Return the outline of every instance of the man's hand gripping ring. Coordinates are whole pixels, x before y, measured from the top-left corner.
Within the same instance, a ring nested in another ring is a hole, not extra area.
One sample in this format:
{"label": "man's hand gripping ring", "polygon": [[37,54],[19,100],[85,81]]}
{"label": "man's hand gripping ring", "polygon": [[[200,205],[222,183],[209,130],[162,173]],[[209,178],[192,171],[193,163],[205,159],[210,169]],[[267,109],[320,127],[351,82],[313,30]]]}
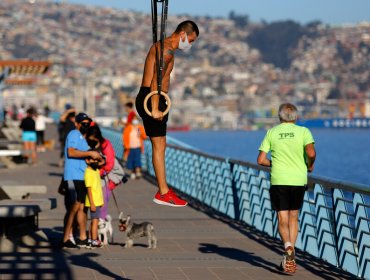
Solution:
{"label": "man's hand gripping ring", "polygon": [[[148,101],[153,95],[158,94],[158,91],[153,91],[147,95],[144,100],[144,109],[146,113],[150,116],[152,116],[152,114],[149,110],[147,105]],[[171,101],[169,97],[165,92],[161,91],[161,95],[165,97],[167,103],[167,107],[165,111],[163,112],[163,116],[167,114],[168,114],[169,111],[171,106]]]}

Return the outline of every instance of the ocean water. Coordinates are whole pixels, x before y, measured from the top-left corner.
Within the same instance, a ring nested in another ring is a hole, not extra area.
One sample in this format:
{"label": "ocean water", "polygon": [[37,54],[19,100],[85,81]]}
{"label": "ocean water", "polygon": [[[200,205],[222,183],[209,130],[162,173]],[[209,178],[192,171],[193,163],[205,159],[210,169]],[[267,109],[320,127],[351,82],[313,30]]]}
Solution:
{"label": "ocean water", "polygon": [[[370,191],[370,129],[311,129],[315,142],[315,146],[317,154],[313,175],[319,176],[341,181],[357,183],[368,185]],[[206,153],[213,155],[255,163],[258,155],[258,149],[262,140],[265,135],[266,131],[190,131],[188,132],[170,132],[168,135]]]}

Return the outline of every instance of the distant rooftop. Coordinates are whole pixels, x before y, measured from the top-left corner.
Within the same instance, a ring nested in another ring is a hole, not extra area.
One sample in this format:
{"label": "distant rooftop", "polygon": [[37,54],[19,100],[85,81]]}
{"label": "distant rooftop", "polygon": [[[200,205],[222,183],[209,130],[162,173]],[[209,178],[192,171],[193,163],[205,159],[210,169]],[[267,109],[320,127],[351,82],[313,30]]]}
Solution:
{"label": "distant rooftop", "polygon": [[51,64],[47,61],[41,61],[21,60],[3,60],[5,61],[0,61],[0,72],[2,72],[7,68],[10,70],[9,75],[11,74],[26,75],[34,75],[45,74],[48,70]]}

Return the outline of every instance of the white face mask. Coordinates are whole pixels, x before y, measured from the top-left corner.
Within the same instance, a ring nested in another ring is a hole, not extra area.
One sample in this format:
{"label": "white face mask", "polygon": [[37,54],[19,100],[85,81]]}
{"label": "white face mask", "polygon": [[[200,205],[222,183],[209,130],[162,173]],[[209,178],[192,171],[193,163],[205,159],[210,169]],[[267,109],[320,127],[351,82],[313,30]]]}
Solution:
{"label": "white face mask", "polygon": [[139,124],[139,120],[135,119],[133,121],[132,119],[132,124],[135,125]]}
{"label": "white face mask", "polygon": [[185,52],[190,50],[192,46],[189,42],[186,32],[185,33],[185,39],[183,42],[180,35],[179,42],[179,46],[178,48],[183,51],[185,51]]}

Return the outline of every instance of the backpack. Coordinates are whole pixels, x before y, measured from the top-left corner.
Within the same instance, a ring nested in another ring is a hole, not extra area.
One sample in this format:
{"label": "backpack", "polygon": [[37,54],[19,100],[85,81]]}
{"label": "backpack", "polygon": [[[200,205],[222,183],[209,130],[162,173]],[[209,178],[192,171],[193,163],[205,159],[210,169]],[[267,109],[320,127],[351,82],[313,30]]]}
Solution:
{"label": "backpack", "polygon": [[114,163],[114,165],[112,169],[107,175],[108,179],[114,183],[115,187],[119,185],[122,181],[122,183],[128,182],[127,181],[126,175],[123,168],[117,159],[118,158],[115,158]]}

